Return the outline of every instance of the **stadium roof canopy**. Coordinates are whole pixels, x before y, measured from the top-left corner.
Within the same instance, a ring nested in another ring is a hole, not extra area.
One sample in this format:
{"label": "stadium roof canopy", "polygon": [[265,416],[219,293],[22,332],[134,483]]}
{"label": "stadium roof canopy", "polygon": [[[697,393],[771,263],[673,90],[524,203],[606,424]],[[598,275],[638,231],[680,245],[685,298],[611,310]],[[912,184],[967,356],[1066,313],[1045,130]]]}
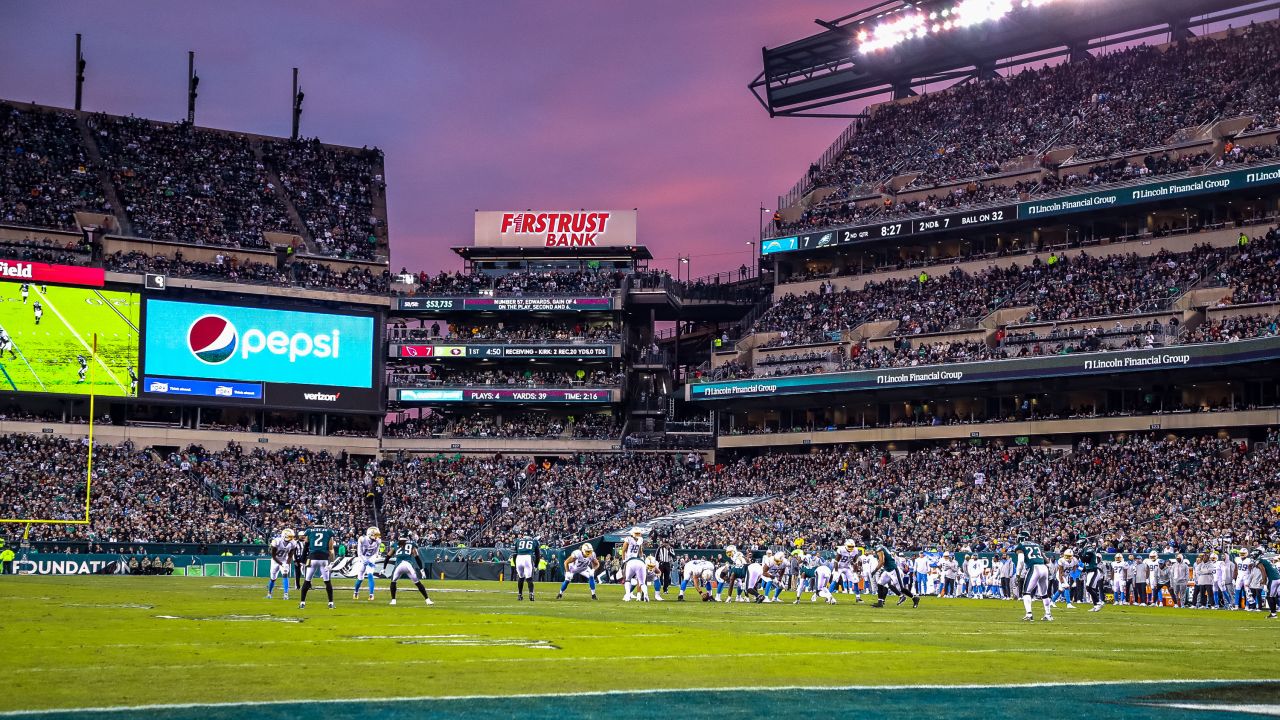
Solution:
{"label": "stadium roof canopy", "polygon": [[764,69],[748,86],[771,116],[856,117],[861,114],[827,108],[855,100],[891,94],[898,99],[915,93],[911,87],[993,77],[1001,70],[1062,57],[1081,59],[1095,48],[1132,42],[1164,34],[1176,40],[1192,35],[1195,26],[1231,20],[1280,8],[1280,0],[886,0],[858,12],[831,20],[815,20],[825,31],[779,47],[762,49]]}

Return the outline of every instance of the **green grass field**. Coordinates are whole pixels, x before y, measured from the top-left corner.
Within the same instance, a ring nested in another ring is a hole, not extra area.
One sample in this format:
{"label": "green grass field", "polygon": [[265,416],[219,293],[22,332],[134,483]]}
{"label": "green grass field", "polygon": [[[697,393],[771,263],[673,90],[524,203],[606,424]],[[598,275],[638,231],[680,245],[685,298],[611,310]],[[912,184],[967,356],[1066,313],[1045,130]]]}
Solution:
{"label": "green grass field", "polygon": [[[27,302],[23,303],[19,283],[0,282],[0,325],[16,345],[13,353],[5,352],[0,360],[0,390],[88,394],[90,387],[99,395],[122,396],[130,393],[129,366],[137,367],[138,353],[139,302],[137,294],[81,288],[49,286],[43,294],[38,283],[31,284]],[[78,354],[89,358],[95,332],[98,340],[98,362],[91,368],[84,384],[78,381]],[[43,305],[44,313],[39,325],[34,322],[34,303],[38,301]]]}
{"label": "green grass field", "polygon": [[[1190,681],[1275,679],[1280,651],[1280,624],[1262,614],[1110,607],[1101,613],[1059,609],[1055,623],[1023,623],[1018,602],[925,599],[917,611],[907,606],[878,610],[851,602],[786,604],[622,603],[617,586],[603,587],[599,602],[591,602],[584,586],[573,585],[564,601],[554,601],[556,585],[541,584],[538,603],[516,603],[512,586],[493,583],[428,583],[436,606],[427,608],[411,585],[402,585],[399,606],[390,608],[385,582],[375,602],[351,600],[351,580],[337,581],[336,610],[326,609],[322,587],[301,612],[295,601],[264,599],[265,581],[223,578],[96,576],[6,576],[0,579],[0,640],[7,691],[0,694],[0,714],[41,709],[272,702],[325,699],[450,697],[463,699],[390,703],[369,714],[367,702],[326,704],[314,717],[510,717],[524,707],[534,715],[565,718],[615,715],[630,703],[647,717],[654,702],[684,717],[701,717],[698,707],[746,710],[779,702],[776,712],[794,713],[809,703],[835,718],[864,713],[876,690],[849,686],[977,686],[1094,681]],[[972,717],[1018,717],[1016,699],[1043,696],[1043,689],[974,687],[941,696],[942,689],[894,691],[892,703],[1007,704],[1010,714],[988,708]],[[230,718],[298,717],[299,706],[249,704],[108,713],[109,717]],[[1053,691],[1082,693],[1080,702],[1113,702],[1118,698],[1184,692],[1188,686],[1088,685]],[[584,696],[567,703],[540,697],[511,701],[503,695],[665,690],[659,695]],[[1233,702],[1262,698],[1280,713],[1280,686],[1259,685],[1233,691]],[[844,690],[793,689],[752,700],[752,690],[830,687]],[[1214,690],[1194,685],[1200,698]],[[1165,708],[1160,717],[1183,717]]]}

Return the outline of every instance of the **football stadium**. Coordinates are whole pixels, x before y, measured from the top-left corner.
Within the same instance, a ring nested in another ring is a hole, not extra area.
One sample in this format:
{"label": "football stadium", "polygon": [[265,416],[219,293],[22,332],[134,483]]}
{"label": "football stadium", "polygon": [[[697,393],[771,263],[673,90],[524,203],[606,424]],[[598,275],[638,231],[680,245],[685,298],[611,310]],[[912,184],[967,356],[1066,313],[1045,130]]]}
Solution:
{"label": "football stadium", "polygon": [[886,718],[1280,717],[1280,2],[1227,0],[857,0],[644,6],[386,4],[371,13],[326,5],[205,8],[162,16],[132,3],[11,7],[0,35],[0,327],[0,718],[99,719],[756,717],[778,715]]}

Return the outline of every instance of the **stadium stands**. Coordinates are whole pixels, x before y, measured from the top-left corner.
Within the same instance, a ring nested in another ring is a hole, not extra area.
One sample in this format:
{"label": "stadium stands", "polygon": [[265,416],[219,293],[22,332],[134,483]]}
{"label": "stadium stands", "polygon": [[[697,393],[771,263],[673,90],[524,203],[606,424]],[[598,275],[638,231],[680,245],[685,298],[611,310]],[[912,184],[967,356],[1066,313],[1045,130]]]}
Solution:
{"label": "stadium stands", "polygon": [[[894,216],[1050,192],[1063,187],[1117,181],[1133,174],[1153,175],[1181,172],[1212,160],[1198,151],[1187,157],[1152,150],[1175,143],[1216,121],[1252,115],[1246,133],[1280,127],[1280,82],[1270,70],[1271,59],[1280,45],[1280,27],[1269,22],[1209,38],[1161,47],[1137,46],[1083,61],[1024,71],[1008,77],[960,85],[946,91],[876,108],[838,158],[809,178],[820,199],[792,221],[776,226],[778,234],[830,226],[875,216]],[[1041,165],[1053,148],[1071,148],[1065,157],[1073,164],[1060,179],[1055,164]],[[1008,183],[977,179],[1039,170],[1048,169],[1044,183],[1038,176]],[[897,203],[891,193],[937,187],[929,197]],[[895,176],[910,180],[903,188],[890,188],[886,185]],[[1078,170],[1074,164],[1107,158]],[[1272,148],[1258,151],[1258,158],[1273,155]]]}
{"label": "stadium stands", "polygon": [[[281,527],[323,522],[353,534],[379,516],[389,532],[414,531],[432,543],[507,544],[517,535],[534,533],[555,547],[723,496],[777,496],[761,506],[673,529],[678,546],[717,548],[730,541],[754,549],[785,544],[799,536],[825,548],[846,537],[884,537],[903,549],[923,546],[997,548],[1018,530],[1027,529],[1050,546],[1069,543],[1084,530],[1116,550],[1200,550],[1227,536],[1252,544],[1280,540],[1272,514],[1274,469],[1280,461],[1280,446],[1273,431],[1265,443],[1250,444],[1214,436],[1134,436],[1105,440],[1082,439],[1071,448],[944,445],[892,454],[877,448],[835,448],[802,455],[769,454],[714,466],[662,454],[587,454],[561,461],[481,457],[414,457],[365,465],[345,457],[294,449],[248,452],[233,444],[218,453],[194,447],[163,457],[127,446],[100,446],[95,457],[94,514],[91,526],[34,526],[37,539],[94,537],[111,542],[238,542]],[[0,439],[5,517],[47,514],[53,519],[83,517],[83,448],[78,440],[7,436]],[[36,476],[36,493],[12,491]]]}
{"label": "stadium stands", "polygon": [[0,222],[60,229],[78,229],[74,213],[80,210],[110,214],[112,210],[100,186],[96,172],[83,148],[74,116],[64,112],[31,108],[26,110],[0,101],[0,195]]}

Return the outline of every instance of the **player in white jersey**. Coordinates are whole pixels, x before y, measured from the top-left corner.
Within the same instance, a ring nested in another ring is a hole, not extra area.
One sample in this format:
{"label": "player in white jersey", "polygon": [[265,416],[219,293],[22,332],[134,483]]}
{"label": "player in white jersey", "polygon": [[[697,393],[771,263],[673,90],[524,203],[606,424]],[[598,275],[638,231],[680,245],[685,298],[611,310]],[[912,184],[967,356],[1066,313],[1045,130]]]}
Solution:
{"label": "player in white jersey", "polygon": [[587,580],[593,601],[597,599],[596,590],[596,574],[600,565],[599,560],[590,543],[584,543],[581,547],[573,552],[564,562],[565,577],[557,596],[557,600],[561,599],[565,591],[574,577],[581,576]]}
{"label": "player in white jersey", "polygon": [[1252,599],[1247,591],[1254,563],[1249,556],[1249,551],[1245,548],[1240,548],[1235,559],[1236,565],[1235,569],[1234,591],[1232,607],[1233,610],[1240,608],[1243,604],[1247,610],[1252,603]]}
{"label": "player in white jersey", "polygon": [[784,587],[788,564],[787,555],[781,551],[771,554],[767,553],[762,561],[764,586],[763,592],[764,598],[763,602],[767,603],[776,602]]}
{"label": "player in white jersey", "polygon": [[811,596],[811,602],[815,602],[820,597],[825,599],[828,604],[836,604],[836,600],[830,590],[834,573],[830,564],[821,558],[815,556],[816,565],[814,567],[814,590]]}
{"label": "player in white jersey", "polygon": [[653,555],[646,557],[645,561],[646,565],[646,591],[649,584],[653,585],[653,597],[655,601],[661,602],[665,599],[661,596],[662,578],[661,566]]}
{"label": "player in white jersey", "polygon": [[750,601],[758,603],[762,602],[764,598],[760,591],[760,587],[764,574],[764,566],[762,562],[750,562],[747,566],[747,574],[745,584],[745,591]]}
{"label": "player in white jersey", "polygon": [[353,595],[353,599],[358,599],[362,580],[367,577],[368,585],[368,600],[372,602],[375,598],[375,579],[377,572],[375,563],[380,550],[380,530],[376,527],[369,527],[364,535],[357,540],[357,554],[355,560],[354,567],[356,578]]}
{"label": "player in white jersey", "polygon": [[[857,602],[862,602],[857,582],[858,581],[857,572],[858,559],[861,554],[854,539],[846,539],[845,543],[835,551],[835,564],[834,583],[839,586],[838,589],[845,594],[857,594]],[[833,586],[830,590],[834,592],[838,588]]]}
{"label": "player in white jersey", "polygon": [[622,549],[622,560],[624,564],[629,560],[633,558],[644,559],[643,544],[643,533],[641,529],[637,528],[633,528],[630,532],[628,537],[624,538]]}
{"label": "player in white jersey", "polygon": [[677,601],[683,601],[686,589],[691,582],[695,585],[695,589],[702,595],[704,586],[709,583],[714,572],[714,564],[708,560],[700,558],[694,558],[686,562],[682,568],[680,588]]}
{"label": "player in white jersey", "polygon": [[624,593],[623,602],[633,600],[633,589],[638,590],[638,599],[642,601],[648,601],[648,595],[647,580],[648,572],[645,559],[638,557],[632,557],[624,561],[623,570]]}
{"label": "player in white jersey", "polygon": [[1128,564],[1123,554],[1117,554],[1110,564],[1112,573],[1112,580],[1113,602],[1118,605],[1127,603],[1126,591],[1128,579]]}
{"label": "player in white jersey", "polygon": [[280,535],[273,539],[270,544],[271,556],[267,599],[271,599],[277,578],[282,578],[283,582],[284,599],[289,600],[289,578],[291,565],[300,552],[300,548],[294,539],[295,535],[293,529],[284,528]]}

